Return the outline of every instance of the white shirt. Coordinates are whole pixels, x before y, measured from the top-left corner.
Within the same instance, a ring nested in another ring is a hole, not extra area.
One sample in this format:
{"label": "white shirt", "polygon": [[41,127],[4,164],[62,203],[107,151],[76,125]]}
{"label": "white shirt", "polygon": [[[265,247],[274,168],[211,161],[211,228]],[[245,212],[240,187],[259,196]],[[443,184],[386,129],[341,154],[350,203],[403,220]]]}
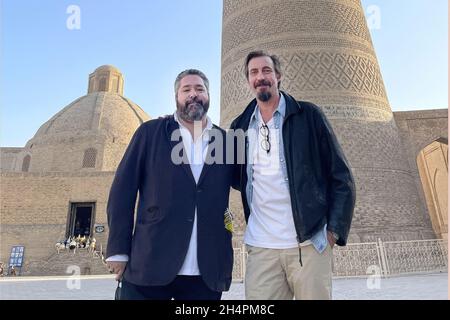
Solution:
{"label": "white shirt", "polygon": [[[260,146],[265,139],[259,129],[264,122],[259,119],[257,137],[249,143],[255,143],[253,150],[253,179],[252,183],[253,187],[253,192],[249,219],[244,238],[245,243],[257,247],[279,249],[284,249],[297,247],[297,236],[293,219],[289,189],[284,180],[279,158],[279,145],[278,141],[279,130],[275,129],[273,118],[266,124],[269,128],[269,138],[271,146],[269,153]],[[262,119],[261,113],[258,118]]]}
{"label": "white shirt", "polygon": [[[212,129],[212,123],[209,117],[206,117],[207,123],[200,136],[194,141],[192,136],[188,129],[180,122],[175,111],[174,118],[180,126],[180,131],[183,143],[193,176],[197,184],[201,174],[207,153],[209,138],[209,130]],[[188,250],[183,264],[178,274],[181,275],[200,275],[197,257],[197,209],[196,207],[192,232]],[[121,254],[108,257],[105,261],[117,261],[128,262],[128,255]],[[198,130],[202,129],[201,122],[199,122]],[[197,130],[196,126],[194,130]]]}

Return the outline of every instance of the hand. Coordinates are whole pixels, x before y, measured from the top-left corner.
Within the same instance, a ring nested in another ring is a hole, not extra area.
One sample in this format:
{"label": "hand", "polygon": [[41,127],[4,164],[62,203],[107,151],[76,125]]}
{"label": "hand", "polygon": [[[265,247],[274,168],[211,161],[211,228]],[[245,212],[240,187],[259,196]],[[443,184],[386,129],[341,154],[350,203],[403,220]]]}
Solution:
{"label": "hand", "polygon": [[333,248],[336,242],[336,240],[332,233],[333,232],[327,231],[327,235],[328,243],[330,244],[331,248]]}
{"label": "hand", "polygon": [[109,268],[110,273],[117,274],[116,278],[114,278],[118,281],[120,280],[125,269],[127,262],[123,262],[109,261],[111,262],[107,262],[108,270]]}

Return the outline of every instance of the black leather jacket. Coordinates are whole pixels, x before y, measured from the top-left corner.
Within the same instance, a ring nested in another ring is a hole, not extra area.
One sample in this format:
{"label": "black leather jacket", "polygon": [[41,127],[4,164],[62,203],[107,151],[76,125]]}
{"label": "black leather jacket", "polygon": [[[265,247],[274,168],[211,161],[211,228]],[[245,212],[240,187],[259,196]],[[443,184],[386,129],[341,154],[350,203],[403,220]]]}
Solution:
{"label": "black leather jacket", "polygon": [[[327,229],[338,235],[336,244],[342,246],[346,245],[355,205],[355,189],[354,180],[348,163],[332,129],[330,124],[320,108],[309,102],[297,101],[291,96],[281,91],[286,101],[286,112],[283,124],[282,133],[293,216],[297,235],[297,241],[302,242],[310,238],[327,224]],[[241,192],[245,216],[247,223],[250,213],[249,207],[246,197],[247,176],[246,169],[247,158],[244,164],[236,165],[235,176],[233,187]],[[242,129],[247,132],[251,116],[256,106],[256,98],[246,108],[243,113],[232,122],[230,129]]]}

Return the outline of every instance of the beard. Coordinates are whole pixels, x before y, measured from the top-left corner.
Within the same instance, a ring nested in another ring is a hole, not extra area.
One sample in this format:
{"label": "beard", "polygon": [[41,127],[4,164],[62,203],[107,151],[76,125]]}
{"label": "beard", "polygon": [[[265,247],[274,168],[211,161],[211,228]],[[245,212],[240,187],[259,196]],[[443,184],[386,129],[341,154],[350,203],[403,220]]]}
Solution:
{"label": "beard", "polygon": [[201,121],[206,114],[209,108],[209,100],[203,101],[199,99],[195,98],[191,100],[186,100],[184,104],[177,100],[177,112],[180,118],[188,122]]}
{"label": "beard", "polygon": [[259,100],[263,102],[266,102],[270,100],[272,96],[272,94],[271,93],[267,91],[268,92],[261,92],[257,94],[258,101]]}
{"label": "beard", "polygon": [[[261,102],[266,102],[270,100],[272,96],[271,92],[267,91],[261,91],[263,92],[258,92],[257,95],[258,100],[263,101]],[[256,90],[259,86],[267,86],[271,89],[272,85],[269,81],[265,80],[261,80],[256,83],[255,86]]]}

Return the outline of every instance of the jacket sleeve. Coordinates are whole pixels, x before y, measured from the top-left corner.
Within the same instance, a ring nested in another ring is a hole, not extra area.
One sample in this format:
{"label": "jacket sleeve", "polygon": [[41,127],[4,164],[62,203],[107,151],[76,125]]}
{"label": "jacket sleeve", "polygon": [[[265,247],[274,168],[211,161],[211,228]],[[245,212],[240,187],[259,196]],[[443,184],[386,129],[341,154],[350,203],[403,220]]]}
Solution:
{"label": "jacket sleeve", "polygon": [[106,257],[108,257],[119,254],[124,254],[130,256],[132,235],[134,224],[134,217],[137,194],[140,185],[141,177],[144,172],[144,167],[147,147],[146,126],[141,125],[134,134],[118,167],[110,190],[107,208],[107,215],[109,230]]}
{"label": "jacket sleeve", "polygon": [[325,159],[325,165],[329,181],[328,204],[329,209],[328,214],[327,229],[332,232],[338,235],[336,244],[342,246],[346,245],[349,232],[352,220],[356,197],[354,179],[348,162],[328,120],[321,110],[317,107],[318,115],[317,119],[319,122],[321,136],[320,137],[321,156]]}

